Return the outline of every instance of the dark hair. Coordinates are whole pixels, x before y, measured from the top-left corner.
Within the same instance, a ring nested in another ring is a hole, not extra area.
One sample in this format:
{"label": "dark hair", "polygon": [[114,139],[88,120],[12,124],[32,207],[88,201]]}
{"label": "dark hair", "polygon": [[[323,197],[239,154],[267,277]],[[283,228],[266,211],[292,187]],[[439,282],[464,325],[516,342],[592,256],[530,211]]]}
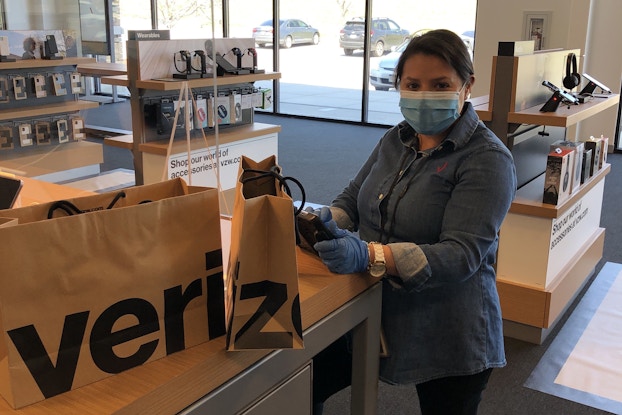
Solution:
{"label": "dark hair", "polygon": [[397,90],[401,79],[405,62],[407,59],[416,54],[432,55],[437,57],[448,63],[457,73],[463,82],[467,82],[474,73],[472,61],[467,47],[461,38],[455,33],[449,30],[443,29],[437,29],[425,33],[419,36],[413,37],[399,58],[396,68],[396,74],[394,85]]}

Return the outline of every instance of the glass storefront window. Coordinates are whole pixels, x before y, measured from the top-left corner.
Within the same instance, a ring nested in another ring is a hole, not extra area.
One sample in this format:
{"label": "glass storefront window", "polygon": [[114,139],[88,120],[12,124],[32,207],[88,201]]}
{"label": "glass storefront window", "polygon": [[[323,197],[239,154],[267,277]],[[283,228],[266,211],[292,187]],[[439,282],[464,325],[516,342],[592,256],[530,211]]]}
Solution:
{"label": "glass storefront window", "polygon": [[[278,84],[276,112],[283,114],[390,125],[402,120],[398,105],[398,94],[392,86],[392,72],[400,53],[399,46],[405,39],[430,29],[446,28],[464,36],[465,42],[473,48],[476,0],[440,0],[433,4],[417,4],[417,12],[413,14],[413,4],[397,0],[386,0],[373,2],[369,58],[366,64],[363,48],[365,19],[365,0],[345,2],[334,0],[320,0],[308,5],[292,0],[280,0],[278,13],[282,21],[279,47],[275,47],[264,39],[273,33],[272,16],[272,0],[230,0],[230,37],[255,37],[260,67],[281,72],[281,78]],[[302,21],[319,33],[319,43],[300,37],[298,45],[293,35],[291,47],[287,38],[293,29],[292,22]],[[259,86],[271,87],[272,82],[258,82]],[[277,69],[273,66],[275,50],[277,54]]]}
{"label": "glass storefront window", "polygon": [[[178,39],[191,39],[212,38],[212,28],[213,26],[217,37],[221,36],[222,32],[222,0],[213,1],[197,0],[158,0],[157,5],[157,13],[158,29],[167,29],[171,31],[171,38]],[[214,9],[214,13],[212,13],[212,4]],[[214,21],[212,26],[212,15]]]}
{"label": "glass storefront window", "polygon": [[[473,50],[476,8],[477,4],[475,0],[439,0],[433,3],[421,4],[417,5],[417,12],[413,14],[413,4],[397,0],[376,1],[373,5],[373,16],[376,21],[372,27],[372,31],[387,18],[406,30],[410,37],[422,34],[429,30],[442,28],[451,30],[462,36],[468,47]],[[395,45],[396,37],[393,42],[384,44],[384,53],[375,55],[370,58],[369,97],[369,104],[368,121],[372,123],[393,125],[403,119],[398,106],[399,95],[393,86],[394,77],[393,71],[405,45]],[[376,44],[384,40],[375,34],[372,37],[372,50],[379,49]],[[379,28],[381,33],[385,28]]]}
{"label": "glass storefront window", "polygon": [[126,62],[125,42],[127,41],[127,34],[128,30],[149,30],[152,28],[151,17],[151,5],[150,0],[116,0],[118,3],[118,29],[115,30],[120,34],[121,39],[120,46],[116,50],[117,52],[115,56],[117,62]]}

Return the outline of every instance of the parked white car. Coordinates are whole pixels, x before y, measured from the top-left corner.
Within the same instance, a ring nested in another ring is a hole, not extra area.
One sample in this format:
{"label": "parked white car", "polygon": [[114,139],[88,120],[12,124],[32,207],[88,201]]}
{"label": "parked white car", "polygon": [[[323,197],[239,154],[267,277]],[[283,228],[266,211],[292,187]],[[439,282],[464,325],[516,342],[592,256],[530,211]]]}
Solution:
{"label": "parked white car", "polygon": [[[411,39],[408,39],[395,48],[396,49],[380,59],[377,67],[370,70],[370,83],[376,90],[383,91],[387,91],[392,88],[394,88],[395,70],[398,60]],[[468,49],[472,60],[473,54],[474,36],[467,36],[473,32],[465,32],[464,34],[460,35]],[[418,31],[415,35],[418,33],[424,31]]]}

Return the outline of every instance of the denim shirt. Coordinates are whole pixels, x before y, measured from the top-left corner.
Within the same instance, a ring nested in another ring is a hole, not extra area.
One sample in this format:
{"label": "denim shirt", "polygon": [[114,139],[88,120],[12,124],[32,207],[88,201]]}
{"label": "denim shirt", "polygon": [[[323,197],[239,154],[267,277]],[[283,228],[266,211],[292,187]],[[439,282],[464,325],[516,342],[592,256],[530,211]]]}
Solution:
{"label": "denim shirt", "polygon": [[384,135],[356,176],[332,204],[335,219],[340,227],[358,230],[362,240],[383,242],[391,249],[399,275],[389,275],[383,281],[382,325],[390,357],[381,359],[380,377],[390,383],[419,383],[442,377],[475,374],[488,368],[505,366],[501,310],[496,285],[495,264],[499,229],[514,197],[516,188],[515,168],[510,151],[478,118],[471,104],[466,103],[462,114],[444,141],[436,148],[428,152],[417,152],[417,139],[414,130],[405,122],[398,124]]}

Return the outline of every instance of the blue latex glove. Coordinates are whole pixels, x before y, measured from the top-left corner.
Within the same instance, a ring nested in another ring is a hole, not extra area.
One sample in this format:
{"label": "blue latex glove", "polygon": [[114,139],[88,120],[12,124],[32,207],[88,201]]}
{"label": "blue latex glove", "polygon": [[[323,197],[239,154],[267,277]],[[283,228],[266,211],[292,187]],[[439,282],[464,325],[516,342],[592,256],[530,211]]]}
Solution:
{"label": "blue latex glove", "polygon": [[322,260],[332,272],[343,274],[363,272],[367,270],[369,259],[368,245],[355,235],[349,231],[337,228],[339,232],[339,236],[334,239],[321,241],[315,244],[314,248],[318,253]]}
{"label": "blue latex glove", "polygon": [[332,218],[332,214],[330,210],[327,206],[324,206],[319,209],[314,209],[310,207],[305,208],[305,210],[318,216],[323,223],[326,228],[337,238],[344,237],[348,232],[338,227],[336,223]]}

